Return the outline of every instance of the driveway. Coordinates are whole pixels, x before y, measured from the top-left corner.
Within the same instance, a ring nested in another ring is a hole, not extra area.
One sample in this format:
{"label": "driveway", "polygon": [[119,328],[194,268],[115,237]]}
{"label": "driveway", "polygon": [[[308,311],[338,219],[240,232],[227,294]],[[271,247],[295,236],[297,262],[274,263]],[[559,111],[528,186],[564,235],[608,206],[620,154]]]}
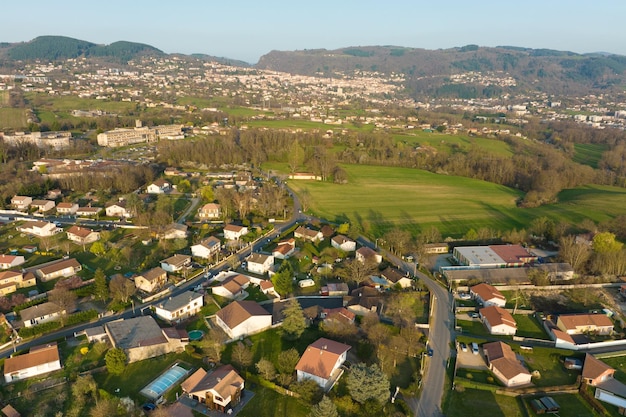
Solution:
{"label": "driveway", "polygon": [[463,352],[460,348],[457,352],[457,368],[475,369],[482,370],[488,370],[488,368],[483,355],[482,347],[479,347],[479,353],[480,354],[476,355],[471,352],[471,346],[468,346],[468,352]]}

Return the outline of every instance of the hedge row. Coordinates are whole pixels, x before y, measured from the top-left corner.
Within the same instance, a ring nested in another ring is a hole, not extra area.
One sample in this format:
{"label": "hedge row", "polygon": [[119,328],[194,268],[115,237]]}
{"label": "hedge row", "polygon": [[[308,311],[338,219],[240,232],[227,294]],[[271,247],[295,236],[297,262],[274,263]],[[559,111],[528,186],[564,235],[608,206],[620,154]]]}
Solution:
{"label": "hedge row", "polygon": [[20,329],[18,333],[19,333],[20,337],[26,338],[40,335],[51,331],[56,330],[62,327],[62,323],[59,321],[52,321],[29,327],[24,327]]}

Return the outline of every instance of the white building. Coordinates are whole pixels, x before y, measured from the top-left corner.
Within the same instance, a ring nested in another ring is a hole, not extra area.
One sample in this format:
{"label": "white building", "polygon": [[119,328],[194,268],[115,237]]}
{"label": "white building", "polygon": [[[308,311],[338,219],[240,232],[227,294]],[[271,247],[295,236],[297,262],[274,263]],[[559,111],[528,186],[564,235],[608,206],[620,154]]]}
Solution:
{"label": "white building", "polygon": [[59,370],[63,367],[61,367],[59,352],[56,343],[31,348],[29,353],[8,358],[4,361],[4,378],[6,383],[17,381]]}
{"label": "white building", "polygon": [[247,259],[247,268],[248,272],[255,273],[261,275],[271,270],[274,264],[274,256],[270,255],[263,254],[257,253],[252,253]]}
{"label": "white building", "polygon": [[253,301],[235,301],[216,312],[216,323],[233,339],[240,338],[266,330],[272,326],[272,315],[257,303]]}
{"label": "white building", "polygon": [[191,250],[192,256],[201,258],[208,259],[213,256],[220,252],[221,248],[221,241],[217,238],[212,236],[203,240],[199,243],[191,246]]}
{"label": "white building", "polygon": [[203,295],[192,291],[188,291],[162,301],[155,306],[155,314],[160,318],[170,323],[177,322],[184,320],[198,314],[203,306]]}
{"label": "white building", "polygon": [[310,379],[316,382],[324,391],[329,391],[343,373],[341,366],[346,361],[347,353],[351,346],[325,338],[321,338],[309,345],[303,354],[295,368],[297,372],[297,381],[300,382],[306,379]]}

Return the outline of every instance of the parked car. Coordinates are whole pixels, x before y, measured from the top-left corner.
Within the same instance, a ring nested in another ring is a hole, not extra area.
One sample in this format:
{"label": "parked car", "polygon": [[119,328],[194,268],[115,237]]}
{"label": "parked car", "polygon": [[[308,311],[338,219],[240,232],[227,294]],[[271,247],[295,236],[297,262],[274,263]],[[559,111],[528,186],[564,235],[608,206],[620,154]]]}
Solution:
{"label": "parked car", "polygon": [[143,410],[149,412],[147,411],[152,411],[156,409],[156,405],[153,403],[144,403],[142,406],[142,408]]}
{"label": "parked car", "polygon": [[471,297],[469,293],[459,293],[459,298],[463,300],[467,300],[471,299]]}
{"label": "parked car", "polygon": [[428,347],[427,350],[427,355],[428,357],[432,357],[434,352],[432,348]]}
{"label": "parked car", "polygon": [[466,352],[468,351],[467,346],[464,342],[460,342],[460,344],[459,345],[462,351],[462,352]]}
{"label": "parked car", "polygon": [[479,350],[478,345],[476,342],[472,342],[471,346],[472,350],[472,352],[474,355],[478,355],[479,354]]}
{"label": "parked car", "polygon": [[479,314],[475,312],[468,312],[469,317],[472,318],[479,318]]}

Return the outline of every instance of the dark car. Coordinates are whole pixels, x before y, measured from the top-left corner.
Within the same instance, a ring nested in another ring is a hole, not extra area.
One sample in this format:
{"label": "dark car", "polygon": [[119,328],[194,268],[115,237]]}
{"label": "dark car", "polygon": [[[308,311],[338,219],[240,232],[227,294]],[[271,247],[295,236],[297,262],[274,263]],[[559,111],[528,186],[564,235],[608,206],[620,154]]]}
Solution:
{"label": "dark car", "polygon": [[152,403],[145,403],[142,405],[142,409],[145,411],[152,411],[156,409],[156,405]]}
{"label": "dark car", "polygon": [[434,352],[433,353],[433,349],[429,347],[427,350],[427,355],[428,357],[432,357]]}

